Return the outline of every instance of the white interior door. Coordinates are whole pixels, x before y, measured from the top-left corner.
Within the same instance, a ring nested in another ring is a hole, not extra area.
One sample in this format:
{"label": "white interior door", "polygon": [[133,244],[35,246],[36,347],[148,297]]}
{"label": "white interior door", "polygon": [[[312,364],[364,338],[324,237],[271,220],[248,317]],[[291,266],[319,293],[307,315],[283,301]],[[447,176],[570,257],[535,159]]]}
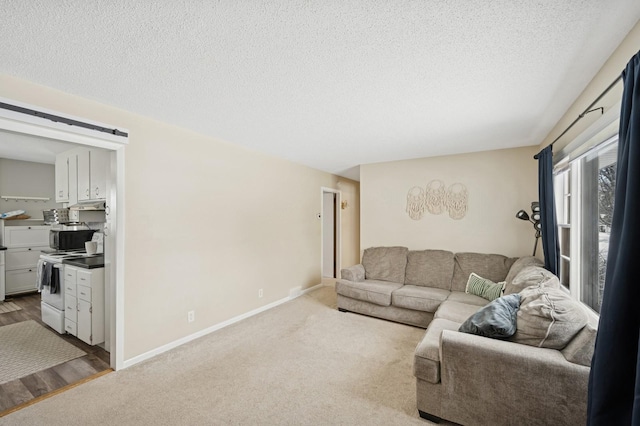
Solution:
{"label": "white interior door", "polygon": [[336,223],[335,217],[336,205],[336,194],[331,192],[323,192],[322,215],[323,245],[322,243],[323,253],[322,276],[326,278],[336,278],[336,250],[335,237],[336,233],[335,229]]}

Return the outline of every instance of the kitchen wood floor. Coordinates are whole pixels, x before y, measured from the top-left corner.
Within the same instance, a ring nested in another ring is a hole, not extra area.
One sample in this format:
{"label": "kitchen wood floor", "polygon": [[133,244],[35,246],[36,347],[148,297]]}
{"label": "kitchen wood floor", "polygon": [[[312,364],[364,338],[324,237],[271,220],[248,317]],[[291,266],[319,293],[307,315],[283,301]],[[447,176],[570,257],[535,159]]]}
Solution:
{"label": "kitchen wood floor", "polygon": [[[91,346],[70,335],[58,335],[63,339],[86,352],[86,355],[19,379],[14,380],[0,385],[0,418],[5,411],[66,386],[80,381],[103,371],[110,369],[110,354],[98,346]],[[29,295],[6,298],[22,308],[18,311],[0,314],[0,326],[31,320],[35,320],[42,325],[46,325],[41,321],[40,300],[40,293],[29,294]]]}

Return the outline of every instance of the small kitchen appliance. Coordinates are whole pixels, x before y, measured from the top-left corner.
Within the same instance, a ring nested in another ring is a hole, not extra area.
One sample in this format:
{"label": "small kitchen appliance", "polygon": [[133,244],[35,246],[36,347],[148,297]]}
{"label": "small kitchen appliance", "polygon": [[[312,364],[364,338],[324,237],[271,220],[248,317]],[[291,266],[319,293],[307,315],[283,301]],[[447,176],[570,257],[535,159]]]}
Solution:
{"label": "small kitchen appliance", "polygon": [[49,244],[52,249],[59,250],[68,250],[85,249],[85,242],[91,241],[93,234],[97,231],[93,230],[63,230],[51,229],[49,236]]}

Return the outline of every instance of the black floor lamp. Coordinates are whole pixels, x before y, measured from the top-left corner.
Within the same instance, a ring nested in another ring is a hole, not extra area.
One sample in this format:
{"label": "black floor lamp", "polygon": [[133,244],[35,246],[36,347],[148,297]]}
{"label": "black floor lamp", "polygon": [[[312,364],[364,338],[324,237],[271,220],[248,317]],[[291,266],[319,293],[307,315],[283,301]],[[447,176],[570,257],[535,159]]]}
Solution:
{"label": "black floor lamp", "polygon": [[516,218],[527,221],[532,222],[535,230],[535,241],[533,251],[533,255],[535,257],[539,238],[541,237],[540,211],[539,203],[537,202],[531,202],[531,210],[532,212],[530,216],[525,210],[519,210],[516,215]]}

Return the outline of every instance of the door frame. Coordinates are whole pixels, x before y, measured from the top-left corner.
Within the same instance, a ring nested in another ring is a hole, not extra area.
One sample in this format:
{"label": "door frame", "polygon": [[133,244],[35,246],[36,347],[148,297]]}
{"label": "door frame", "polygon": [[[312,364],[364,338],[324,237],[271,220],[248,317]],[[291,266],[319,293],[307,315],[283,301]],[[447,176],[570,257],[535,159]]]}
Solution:
{"label": "door frame", "polygon": [[[111,164],[111,170],[115,170],[115,184],[116,190],[115,197],[111,196],[110,201],[116,204],[110,207],[109,214],[115,217],[115,233],[105,225],[105,230],[113,235],[115,252],[113,260],[105,257],[105,265],[111,263],[110,276],[111,299],[110,314],[110,363],[112,368],[118,370],[124,368],[124,316],[125,256],[125,210],[124,206],[125,194],[125,149],[129,142],[128,136],[120,136],[52,121],[48,119],[0,108],[0,130],[4,130],[93,147],[98,147],[114,152],[110,158],[115,160],[115,165]],[[117,128],[129,134],[128,130],[120,127],[79,117],[5,98],[0,97],[1,102],[73,120],[107,128]]]}
{"label": "door frame", "polygon": [[332,193],[336,194],[335,209],[334,213],[335,217],[334,225],[335,229],[335,237],[334,241],[335,247],[335,279],[340,279],[342,246],[341,231],[341,198],[342,194],[340,190],[326,187],[321,187],[320,192],[320,205],[321,209],[320,226],[320,271],[321,283],[325,278],[323,275],[324,251],[324,220],[322,217],[322,212],[324,212],[324,193]]}

